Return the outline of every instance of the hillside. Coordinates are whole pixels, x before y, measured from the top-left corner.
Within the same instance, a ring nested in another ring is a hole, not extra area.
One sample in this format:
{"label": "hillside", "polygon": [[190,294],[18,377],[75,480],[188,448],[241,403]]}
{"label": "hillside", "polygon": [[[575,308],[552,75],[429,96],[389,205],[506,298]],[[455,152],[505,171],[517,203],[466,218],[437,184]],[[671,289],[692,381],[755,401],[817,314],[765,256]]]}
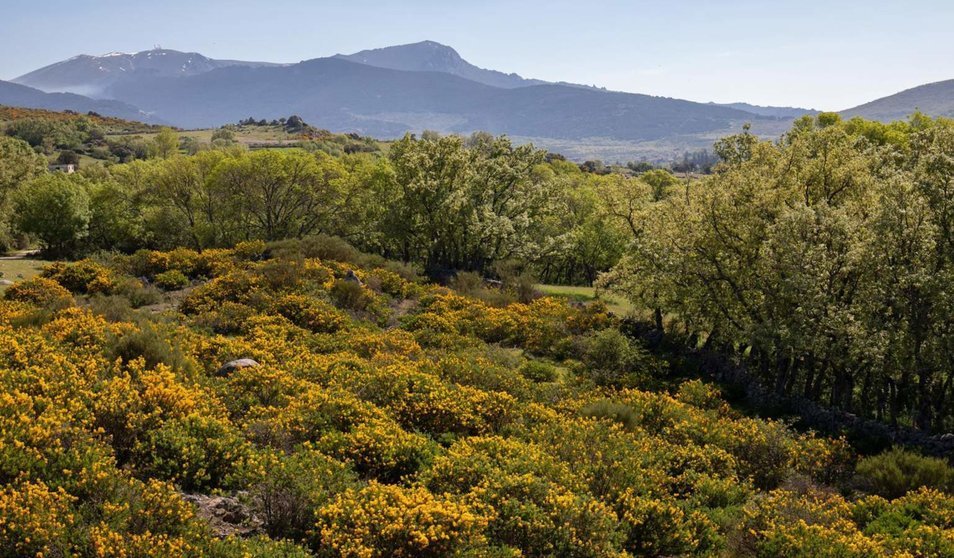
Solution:
{"label": "hillside", "polygon": [[711,103],[721,106],[737,109],[757,115],[783,119],[793,119],[807,115],[813,115],[819,112],[815,110],[796,107],[782,107],[754,105],[749,103],[739,102],[733,103]]}
{"label": "hillside", "polygon": [[917,111],[933,117],[954,117],[954,79],[923,85],[902,91],[898,93],[869,102],[841,112],[843,116],[848,118],[857,116],[868,119],[889,122],[897,120],[905,120]]}
{"label": "hillside", "polygon": [[748,110],[646,95],[615,92],[563,83],[551,84],[477,67],[464,60],[454,49],[431,41],[416,43],[282,65],[213,60],[197,54],[165,50],[97,57],[80,56],[21,76],[18,81],[36,86],[93,92],[130,103],[169,123],[186,128],[216,127],[248,117],[272,119],[294,113],[333,132],[353,132],[387,139],[428,129],[444,133],[468,133],[480,130],[496,134],[505,133],[581,160],[586,158],[671,160],[686,151],[710,147],[714,138],[739,131],[743,123],[752,121],[754,133],[773,138],[786,127],[788,116],[758,114]]}
{"label": "hillside", "polygon": [[246,243],[230,250],[151,252],[115,257],[106,265],[88,261],[51,265],[40,278],[18,283],[0,304],[0,379],[9,412],[0,414],[1,474],[18,479],[0,492],[0,540],[18,555],[86,555],[108,547],[113,555],[280,556],[284,557],[493,556],[714,556],[814,555],[812,548],[834,548],[833,556],[875,556],[946,544],[954,498],[927,487],[890,500],[873,495],[848,500],[833,489],[851,473],[855,457],[842,441],[796,433],[780,422],[745,417],[726,405],[716,388],[698,381],[674,382],[671,392],[638,388],[668,366],[619,332],[619,322],[599,304],[573,308],[551,298],[492,305],[416,279],[405,267],[312,242]]}
{"label": "hillside", "polygon": [[94,112],[100,114],[129,120],[150,121],[155,121],[154,117],[143,112],[136,107],[124,102],[112,100],[97,100],[71,93],[47,93],[34,88],[9,82],[0,81],[0,105],[59,111],[69,110],[80,113]]}
{"label": "hillside", "polygon": [[[218,69],[197,76],[145,82],[116,84],[116,94],[183,127],[208,127],[250,116],[269,119],[292,112],[333,131],[351,131],[383,138],[394,138],[408,131],[431,129],[447,133],[467,133],[480,130],[537,138],[568,139],[577,141],[605,137],[634,143],[679,135],[732,131],[746,121],[761,119],[743,111],[666,98],[611,92],[560,85],[542,85],[505,89],[487,86],[449,74],[437,72],[409,72],[374,67],[333,58],[312,60],[286,67],[268,68],[233,67]],[[769,126],[777,122],[773,119],[764,119]]]}
{"label": "hillside", "polygon": [[335,57],[363,64],[385,68],[409,71],[429,71],[447,73],[487,85],[504,88],[512,88],[543,84],[542,80],[526,79],[514,73],[507,73],[476,67],[465,60],[451,47],[432,41],[423,41],[418,43],[367,50],[348,55],[340,54]]}

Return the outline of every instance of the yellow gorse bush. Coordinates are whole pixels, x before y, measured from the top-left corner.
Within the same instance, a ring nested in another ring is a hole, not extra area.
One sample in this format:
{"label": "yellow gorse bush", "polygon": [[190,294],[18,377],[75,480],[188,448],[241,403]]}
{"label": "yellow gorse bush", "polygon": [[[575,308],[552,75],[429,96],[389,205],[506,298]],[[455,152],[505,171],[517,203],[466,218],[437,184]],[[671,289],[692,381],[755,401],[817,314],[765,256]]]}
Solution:
{"label": "yellow gorse bush", "polygon": [[[794,556],[954,556],[954,497],[927,488],[892,501],[873,496],[849,499],[823,487],[851,474],[854,458],[845,441],[794,432],[781,422],[743,417],[731,409],[712,386],[694,380],[674,387],[672,393],[595,386],[582,375],[577,360],[591,333],[618,326],[601,304],[577,309],[551,297],[497,307],[435,286],[409,281],[393,272],[313,259],[264,260],[265,246],[255,244],[234,250],[141,252],[105,263],[56,264],[42,277],[10,287],[0,313],[0,550],[16,556],[376,556],[619,556],[706,555]],[[132,314],[128,321],[94,313],[82,293],[102,294],[132,276],[150,278],[174,269],[199,283],[166,315]],[[181,495],[185,492],[236,495],[261,518],[264,538],[219,540]],[[348,306],[334,291],[353,272],[359,278],[363,307]],[[532,381],[520,372],[527,361],[545,364],[554,376]],[[237,358],[253,358],[259,365],[219,373],[221,365]]]}

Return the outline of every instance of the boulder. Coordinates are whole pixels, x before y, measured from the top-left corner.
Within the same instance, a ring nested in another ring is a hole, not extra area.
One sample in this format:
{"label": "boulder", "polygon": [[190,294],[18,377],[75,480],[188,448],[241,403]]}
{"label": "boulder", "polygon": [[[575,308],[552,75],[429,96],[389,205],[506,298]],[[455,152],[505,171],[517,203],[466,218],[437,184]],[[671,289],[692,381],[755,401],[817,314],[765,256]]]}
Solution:
{"label": "boulder", "polygon": [[14,282],[6,279],[0,279],[0,286],[9,286],[14,284]]}
{"label": "boulder", "polygon": [[352,269],[349,269],[343,281],[353,282],[359,284],[357,285],[362,285],[362,282]]}
{"label": "boulder", "polygon": [[261,533],[263,522],[254,512],[237,497],[225,496],[215,496],[200,494],[182,494],[184,500],[191,503],[196,509],[196,514],[207,522],[213,534],[221,538],[232,536],[249,536]]}
{"label": "boulder", "polygon": [[219,368],[216,372],[216,376],[226,376],[239,369],[259,366],[258,362],[249,358],[241,358],[226,363]]}

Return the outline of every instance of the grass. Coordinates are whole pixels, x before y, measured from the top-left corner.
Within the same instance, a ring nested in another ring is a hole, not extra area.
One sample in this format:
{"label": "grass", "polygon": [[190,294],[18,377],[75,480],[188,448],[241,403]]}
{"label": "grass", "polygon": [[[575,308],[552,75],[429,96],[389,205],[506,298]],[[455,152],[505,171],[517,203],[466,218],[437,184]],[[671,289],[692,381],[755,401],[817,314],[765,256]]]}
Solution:
{"label": "grass", "polygon": [[590,302],[598,300],[602,301],[607,305],[608,309],[618,315],[623,316],[631,314],[635,312],[635,307],[628,301],[622,297],[610,293],[604,292],[597,293],[594,287],[539,284],[535,286],[539,291],[547,295],[566,299],[573,302]]}
{"label": "grass", "polygon": [[[29,279],[39,274],[42,268],[51,262],[32,259],[0,259],[0,273],[4,273],[0,279],[4,279],[16,282],[23,279]],[[6,290],[6,286],[0,285],[0,293]],[[22,279],[18,276],[22,275]]]}

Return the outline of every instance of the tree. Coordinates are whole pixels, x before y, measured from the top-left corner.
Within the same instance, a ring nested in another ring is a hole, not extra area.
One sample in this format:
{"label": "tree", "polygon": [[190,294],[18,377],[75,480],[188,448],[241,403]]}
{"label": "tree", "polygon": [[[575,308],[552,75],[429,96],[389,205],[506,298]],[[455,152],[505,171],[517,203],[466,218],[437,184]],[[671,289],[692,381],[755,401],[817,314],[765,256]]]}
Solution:
{"label": "tree", "polygon": [[36,236],[49,253],[56,256],[64,256],[71,255],[77,247],[78,242],[87,235],[91,215],[87,190],[88,184],[86,180],[77,174],[54,173],[39,177],[21,186],[13,196],[14,214],[14,222],[19,231]]}
{"label": "tree", "polygon": [[225,159],[216,167],[213,180],[217,189],[235,202],[241,214],[242,222],[252,236],[266,240],[275,240],[324,232],[330,227],[336,214],[342,210],[341,183],[346,173],[341,164],[325,154],[312,155],[300,150],[284,151],[264,150]]}
{"label": "tree", "polygon": [[45,158],[38,154],[24,141],[9,137],[0,136],[0,212],[2,212],[6,201],[10,193],[23,183],[28,181],[45,172],[47,166]]}
{"label": "tree", "polygon": [[801,118],[778,143],[760,142],[748,132],[724,139],[716,147],[724,161],[714,176],[687,184],[685,193],[634,206],[631,194],[608,200],[607,207],[630,224],[635,237],[629,251],[605,281],[642,304],[674,317],[696,338],[705,337],[710,347],[732,353],[780,395],[798,394],[837,408],[894,423],[908,422],[927,430],[950,429],[954,424],[951,402],[954,397],[954,306],[950,292],[954,271],[954,122],[915,115],[909,123],[886,125],[841,120],[835,115]]}
{"label": "tree", "polygon": [[178,153],[179,149],[179,135],[171,128],[164,126],[149,144],[149,156],[155,158],[167,159]]}
{"label": "tree", "polygon": [[547,201],[542,182],[533,172],[545,155],[531,146],[513,147],[508,138],[473,138],[474,146],[468,150],[457,135],[418,141],[408,135],[391,147],[390,156],[399,190],[384,223],[394,252],[406,261],[422,262],[431,273],[443,273],[454,270],[485,270],[497,260],[512,258],[529,258],[537,251],[532,232]]}

